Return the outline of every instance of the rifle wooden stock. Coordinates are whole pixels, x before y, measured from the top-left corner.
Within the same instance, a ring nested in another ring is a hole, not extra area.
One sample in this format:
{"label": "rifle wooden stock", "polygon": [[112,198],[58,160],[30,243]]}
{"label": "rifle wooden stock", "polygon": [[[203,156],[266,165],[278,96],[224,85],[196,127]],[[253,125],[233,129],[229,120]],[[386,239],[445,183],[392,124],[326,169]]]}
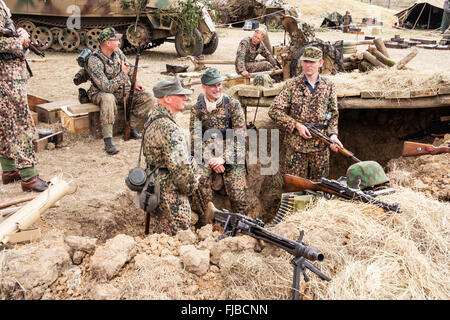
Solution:
{"label": "rifle wooden stock", "polygon": [[433,155],[444,153],[450,153],[450,146],[445,147],[436,147],[432,145],[407,141],[405,141],[403,147],[402,156],[405,157],[415,156],[422,155],[430,154]]}
{"label": "rifle wooden stock", "polygon": [[[140,54],[140,44],[138,44],[135,63],[134,65],[133,74],[131,81],[131,86],[124,112],[125,112],[125,126],[124,135],[123,137],[124,141],[128,141],[130,138],[131,119],[130,121],[131,114],[131,111],[133,107],[134,101],[134,95],[137,78],[137,74],[138,70]],[[124,95],[124,99],[125,101],[125,97]]]}
{"label": "rifle wooden stock", "polygon": [[317,191],[321,191],[332,194],[337,196],[341,196],[339,193],[315,183],[307,179],[295,176],[288,174],[283,175],[284,183],[284,187],[287,192],[297,192],[306,190]]}

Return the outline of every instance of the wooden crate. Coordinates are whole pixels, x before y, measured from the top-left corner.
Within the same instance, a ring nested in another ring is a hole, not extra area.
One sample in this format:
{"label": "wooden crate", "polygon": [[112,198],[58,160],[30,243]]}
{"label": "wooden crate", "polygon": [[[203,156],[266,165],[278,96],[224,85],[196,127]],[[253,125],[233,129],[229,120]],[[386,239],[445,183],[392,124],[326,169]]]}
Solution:
{"label": "wooden crate", "polygon": [[62,106],[59,111],[59,115],[62,126],[69,131],[73,133],[81,133],[89,131],[89,117],[87,112],[83,113],[73,113],[69,110],[67,106]]}
{"label": "wooden crate", "polygon": [[37,105],[40,104],[48,103],[49,101],[45,99],[32,95],[28,94],[27,97],[28,107],[29,105],[30,110],[35,111]]}
{"label": "wooden crate", "polygon": [[36,112],[32,111],[29,112],[31,113],[34,125],[35,126],[39,125],[38,124],[38,114]]}
{"label": "wooden crate", "polygon": [[60,121],[59,115],[59,111],[61,107],[74,105],[79,104],[78,100],[72,100],[57,101],[41,104],[36,105],[35,111],[38,113],[38,117],[39,121],[51,124],[52,123],[56,123]]}

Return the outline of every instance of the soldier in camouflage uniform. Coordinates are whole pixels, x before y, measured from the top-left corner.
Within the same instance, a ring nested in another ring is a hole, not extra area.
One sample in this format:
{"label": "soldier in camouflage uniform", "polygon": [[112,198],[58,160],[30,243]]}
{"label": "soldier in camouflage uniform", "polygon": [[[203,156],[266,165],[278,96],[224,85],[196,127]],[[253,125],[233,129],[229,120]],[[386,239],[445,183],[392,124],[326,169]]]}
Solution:
{"label": "soldier in camouflage uniform", "polygon": [[156,105],[149,115],[144,131],[143,151],[147,164],[147,168],[151,171],[159,167],[160,195],[160,203],[150,215],[150,233],[165,233],[172,236],[179,231],[190,228],[191,210],[188,197],[198,188],[200,174],[196,164],[189,155],[188,140],[185,134],[174,121],[175,114],[183,110],[187,96],[193,92],[182,87],[178,76],[157,82],[153,89],[154,95],[158,100]]}
{"label": "soldier in camouflage uniform", "polygon": [[[266,47],[263,42],[266,32],[265,28],[258,28],[254,33],[253,37],[247,37],[242,40],[239,45],[236,56],[235,65],[236,72],[246,77],[249,77],[249,73],[252,73],[279,69],[277,62],[270,52]],[[256,58],[260,53],[267,61],[254,62]]]}
{"label": "soldier in camouflage uniform", "polygon": [[[21,179],[22,191],[32,191],[41,192],[47,189],[47,184],[39,178],[34,166],[37,160],[33,148],[32,139],[35,133],[35,129],[27,101],[26,83],[29,77],[24,56],[24,52],[30,43],[29,35],[24,29],[20,28],[16,32],[20,35],[16,38],[0,36],[0,161],[2,169],[2,184],[8,184]],[[10,17],[10,12],[2,0],[0,6],[0,28],[7,28],[15,31],[15,27]]]}
{"label": "soldier in camouflage uniform", "polygon": [[[195,105],[191,108],[190,121],[191,145],[194,149],[194,153],[197,163],[203,162],[200,166],[203,172],[202,177],[202,184],[199,188],[199,192],[194,195],[194,202],[201,205],[201,219],[204,216],[208,202],[212,202],[212,181],[217,178],[221,180],[223,175],[223,184],[228,195],[234,212],[238,212],[245,215],[249,213],[249,206],[247,202],[246,193],[245,144],[245,140],[229,145],[225,141],[227,137],[226,130],[231,129],[228,134],[232,133],[243,138],[246,134],[246,123],[243,109],[238,101],[222,93],[222,83],[223,79],[216,68],[210,68],[201,76],[202,87],[205,92],[200,94]],[[223,145],[218,144],[213,135],[221,135]],[[197,158],[198,151],[196,149],[201,145],[202,159]],[[208,132],[217,131],[210,134]]]}
{"label": "soldier in camouflage uniform", "polygon": [[[327,177],[329,173],[329,150],[326,144],[312,137],[309,131],[302,123],[307,122],[316,124],[318,129],[325,135],[329,136],[332,141],[342,148],[342,144],[337,137],[338,131],[338,117],[337,96],[334,84],[319,75],[319,70],[323,63],[322,52],[319,48],[308,46],[300,59],[304,72],[300,75],[287,81],[285,85],[273,102],[269,110],[269,115],[285,133],[283,144],[286,148],[286,153],[284,161],[281,166],[281,173],[290,174],[313,180],[318,180],[322,177]],[[336,144],[329,146],[333,151],[337,152]]]}
{"label": "soldier in camouflage uniform", "polygon": [[[131,79],[133,72],[130,63],[119,47],[122,35],[115,32],[114,28],[106,28],[100,34],[98,40],[100,44],[100,48],[89,57],[87,70],[92,84],[88,91],[89,99],[95,104],[100,105],[100,119],[102,126],[103,137],[105,142],[105,149],[108,154],[115,154],[119,151],[112,142],[113,130],[113,126],[117,112],[117,104],[122,105],[124,100],[123,93],[123,86],[126,86],[126,91],[129,92],[131,87]],[[154,97],[141,86],[136,84],[133,109],[131,113],[131,120],[130,137],[134,139],[139,139],[141,138],[136,129],[141,130],[154,103]]]}

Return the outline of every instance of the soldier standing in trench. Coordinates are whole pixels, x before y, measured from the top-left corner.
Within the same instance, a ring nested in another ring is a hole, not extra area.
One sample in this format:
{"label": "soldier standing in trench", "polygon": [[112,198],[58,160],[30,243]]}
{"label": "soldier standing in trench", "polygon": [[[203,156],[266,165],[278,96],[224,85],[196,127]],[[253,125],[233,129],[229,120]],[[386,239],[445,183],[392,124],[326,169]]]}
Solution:
{"label": "soldier standing in trench", "polygon": [[[131,65],[119,47],[122,34],[117,34],[114,28],[105,28],[99,35],[98,40],[100,44],[100,48],[89,57],[88,64],[88,72],[92,84],[88,91],[89,99],[95,104],[100,106],[100,118],[105,146],[105,151],[111,155],[118,153],[119,151],[112,141],[113,133],[113,127],[117,111],[117,104],[123,105],[123,85],[129,91],[131,86],[130,82],[133,74]],[[134,105],[131,114],[131,120],[130,137],[133,139],[141,139],[141,135],[137,131],[142,128],[155,101],[154,97],[140,85],[135,84]]]}
{"label": "soldier standing in trench", "polygon": [[[212,187],[213,181],[224,182],[219,184],[224,186],[230,201],[233,211],[247,215],[250,208],[247,201],[246,192],[245,143],[243,139],[246,135],[246,123],[243,109],[238,101],[222,93],[222,83],[223,79],[217,68],[208,68],[201,78],[203,92],[198,96],[197,103],[191,108],[190,121],[191,147],[201,144],[203,162],[201,166],[203,182],[193,197],[193,202],[200,205],[201,213],[198,227],[205,223],[206,206],[213,199]],[[237,144],[226,142],[226,129],[233,129],[232,133],[238,137]],[[215,138],[216,133],[221,135],[219,144]],[[208,131],[211,130],[212,134],[208,137]]]}
{"label": "soldier standing in trench", "polygon": [[[241,41],[238,47],[235,63],[235,67],[236,73],[240,74],[245,77],[249,77],[249,73],[252,73],[265,71],[269,71],[273,69],[277,70],[280,69],[277,62],[263,42],[264,38],[267,33],[266,29],[262,27],[255,30],[253,37],[247,37],[242,40]],[[257,62],[255,60],[260,53],[266,60]]]}
{"label": "soldier standing in trench", "polygon": [[281,166],[281,172],[313,180],[318,180],[322,177],[327,177],[329,173],[329,150],[327,144],[312,137],[311,132],[301,123],[306,122],[315,124],[317,129],[330,138],[335,143],[329,146],[334,152],[338,152],[336,145],[343,147],[338,138],[338,117],[337,96],[334,84],[319,75],[320,68],[323,64],[323,55],[321,49],[314,47],[307,47],[300,59],[302,64],[303,73],[296,77],[287,81],[285,85],[273,102],[269,110],[269,115],[285,134],[283,143],[286,147],[285,159]]}
{"label": "soldier standing in trench", "polygon": [[[22,191],[32,191],[41,192],[47,189],[47,183],[38,177],[35,167],[37,160],[33,147],[32,139],[35,133],[35,128],[27,102],[27,96],[26,83],[29,77],[29,72],[26,65],[25,52],[30,43],[29,34],[21,27],[17,31],[19,37],[5,37],[0,35],[0,161],[2,169],[2,184],[8,184],[21,179]],[[0,28],[7,28],[15,31],[15,27],[10,17],[10,12],[4,2],[0,0]]]}

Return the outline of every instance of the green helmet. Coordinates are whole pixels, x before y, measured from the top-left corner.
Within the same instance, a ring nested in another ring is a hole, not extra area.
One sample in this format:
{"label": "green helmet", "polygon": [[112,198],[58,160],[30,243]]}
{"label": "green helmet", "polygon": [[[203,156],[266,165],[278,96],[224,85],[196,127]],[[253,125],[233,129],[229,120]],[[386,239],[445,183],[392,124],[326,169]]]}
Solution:
{"label": "green helmet", "polygon": [[346,176],[347,178],[347,186],[353,189],[359,189],[363,190],[367,188],[389,182],[389,179],[386,175],[381,165],[374,161],[362,161],[352,165],[348,168]]}

